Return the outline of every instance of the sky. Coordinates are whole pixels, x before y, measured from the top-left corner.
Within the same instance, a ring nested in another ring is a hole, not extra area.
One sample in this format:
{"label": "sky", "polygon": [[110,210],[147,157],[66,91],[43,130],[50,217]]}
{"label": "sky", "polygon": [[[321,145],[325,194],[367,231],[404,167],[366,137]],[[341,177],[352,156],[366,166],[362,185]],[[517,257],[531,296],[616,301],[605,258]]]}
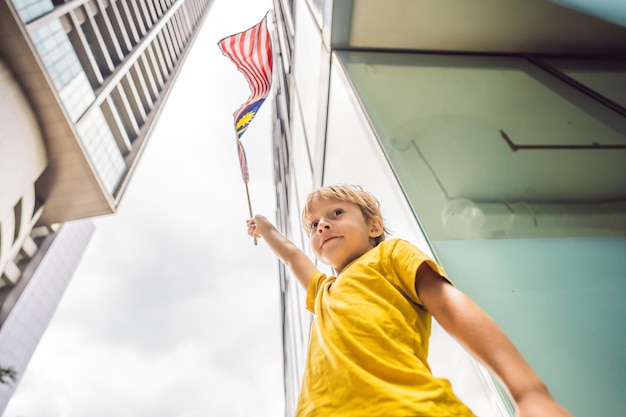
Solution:
{"label": "sky", "polygon": [[[279,416],[284,414],[280,298],[276,259],[262,240],[256,247],[246,232],[245,220],[249,218],[245,187],[239,170],[232,114],[251,94],[244,77],[216,45],[221,38],[247,29],[261,20],[272,4],[269,0],[215,0],[166,104],[117,213],[93,219],[96,229],[84,256],[3,417],[112,417]],[[253,211],[274,218],[275,208],[271,138],[271,102],[266,100],[242,140],[248,156],[250,175],[249,189]]]}

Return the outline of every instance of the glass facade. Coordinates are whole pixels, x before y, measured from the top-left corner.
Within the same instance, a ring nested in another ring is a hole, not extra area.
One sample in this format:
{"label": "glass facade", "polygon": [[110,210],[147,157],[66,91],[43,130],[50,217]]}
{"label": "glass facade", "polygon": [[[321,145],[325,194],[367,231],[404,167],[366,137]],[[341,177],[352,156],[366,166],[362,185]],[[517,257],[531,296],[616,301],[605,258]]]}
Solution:
{"label": "glass facade", "polygon": [[626,60],[622,59],[586,60],[566,58],[551,58],[547,59],[543,59],[546,63],[586,87],[597,93],[602,97],[612,101],[623,108],[626,108],[626,78]]}
{"label": "glass facade", "polygon": [[319,118],[324,116],[319,107],[320,95],[324,90],[320,89],[322,67],[318,64],[322,62],[323,48],[320,35],[320,30],[316,21],[306,8],[301,4],[296,7],[295,14],[295,25],[298,30],[295,39],[294,62],[294,78],[295,84],[294,89],[297,94],[293,104],[294,117],[303,118],[304,134],[305,142],[308,146],[310,155],[315,155],[315,150],[319,140],[323,139],[318,132],[318,124]]}
{"label": "glass facade", "polygon": [[23,22],[30,22],[36,18],[41,16],[48,12],[52,11],[54,8],[53,2],[50,0],[12,0],[15,8]]}
{"label": "glass facade", "polygon": [[626,206],[623,202],[626,188],[626,143],[626,118],[522,58],[480,57],[340,52],[338,53],[405,191],[409,196],[429,238],[433,240],[622,235],[626,226]]}
{"label": "glass facade", "polygon": [[[622,347],[626,341],[621,323],[626,319],[624,269],[626,262],[626,141],[625,68],[623,57],[545,56],[514,53],[485,53],[459,54],[452,51],[368,51],[352,49],[343,37],[337,49],[323,43],[320,17],[328,2],[296,1],[294,18],[277,2],[279,28],[295,22],[295,51],[280,77],[275,137],[279,210],[277,222],[288,236],[311,254],[300,226],[301,205],[310,190],[323,184],[344,183],[360,184],[380,199],[386,223],[394,237],[406,238],[437,259],[454,282],[497,321],[560,402],[578,417],[621,414],[626,405],[622,393],[626,385]],[[450,380],[456,393],[480,416],[514,416],[514,404],[494,377],[435,323],[429,359],[434,373]],[[287,270],[282,269],[284,310],[287,417],[295,410],[311,316],[303,309],[304,294]],[[345,33],[345,21],[332,22],[332,30]],[[280,110],[280,103],[291,103],[291,114]],[[280,45],[289,45],[282,37],[289,32],[279,30]]]}
{"label": "glass facade", "polygon": [[31,37],[47,70],[72,121],[76,122],[95,98],[94,94],[70,41],[60,21],[54,20],[30,32]]}
{"label": "glass facade", "polygon": [[94,108],[82,118],[76,127],[80,135],[83,139],[83,143],[87,152],[100,175],[100,177],[108,191],[113,194],[118,184],[126,170],[126,165],[113,136],[99,108]]}
{"label": "glass facade", "polygon": [[[1,366],[12,367],[17,373],[18,382],[28,364],[33,353],[50,321],[95,229],[93,222],[87,220],[65,223],[59,231],[48,236],[41,245],[41,249],[34,260],[24,272],[26,276],[20,284],[25,287],[17,299],[10,313],[0,327],[0,350]],[[0,384],[0,414],[4,410],[16,387],[17,383]]]}

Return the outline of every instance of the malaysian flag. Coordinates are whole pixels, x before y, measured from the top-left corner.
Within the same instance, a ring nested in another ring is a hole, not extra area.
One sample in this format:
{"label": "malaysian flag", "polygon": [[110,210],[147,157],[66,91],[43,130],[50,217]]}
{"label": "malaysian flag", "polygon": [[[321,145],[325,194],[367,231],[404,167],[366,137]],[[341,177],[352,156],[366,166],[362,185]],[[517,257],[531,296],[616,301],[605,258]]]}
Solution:
{"label": "malaysian flag", "polygon": [[229,57],[246,78],[252,92],[248,99],[234,114],[234,121],[237,137],[240,139],[268,95],[271,87],[273,64],[272,55],[271,40],[267,26],[267,15],[258,24],[243,32],[235,34],[220,40],[218,44],[224,55]]}
{"label": "malaysian flag", "polygon": [[[238,153],[242,176],[246,189],[250,218],[253,214],[248,189],[249,175],[247,161],[244,149],[240,140],[259,109],[269,94],[272,79],[273,63],[271,40],[267,26],[267,15],[256,25],[246,31],[229,36],[219,41],[218,45],[224,55],[231,59],[247,80],[252,93],[247,100],[234,114],[234,122],[237,140]],[[257,240],[255,235],[253,244],[257,245]]]}

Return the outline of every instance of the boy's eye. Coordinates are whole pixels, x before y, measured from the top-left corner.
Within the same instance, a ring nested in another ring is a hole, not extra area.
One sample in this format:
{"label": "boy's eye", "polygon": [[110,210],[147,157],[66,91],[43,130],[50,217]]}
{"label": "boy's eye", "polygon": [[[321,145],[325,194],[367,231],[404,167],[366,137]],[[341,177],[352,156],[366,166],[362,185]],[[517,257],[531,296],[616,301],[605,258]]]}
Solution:
{"label": "boy's eye", "polygon": [[337,216],[338,216],[343,213],[343,209],[335,209],[334,211],[334,215]]}
{"label": "boy's eye", "polygon": [[312,223],[311,221],[310,228],[313,229],[317,228],[318,224],[318,221],[313,221]]}

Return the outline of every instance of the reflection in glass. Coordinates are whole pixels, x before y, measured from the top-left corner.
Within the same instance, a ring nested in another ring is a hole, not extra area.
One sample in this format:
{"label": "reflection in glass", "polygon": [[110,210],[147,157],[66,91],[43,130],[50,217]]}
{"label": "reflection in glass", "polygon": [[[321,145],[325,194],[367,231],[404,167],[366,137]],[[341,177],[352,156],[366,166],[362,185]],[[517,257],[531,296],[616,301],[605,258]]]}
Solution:
{"label": "reflection in glass", "polygon": [[[416,202],[414,209],[431,239],[596,236],[625,235],[626,229],[626,118],[618,115],[521,58],[496,58],[341,52],[344,64],[386,151],[411,201]],[[471,201],[481,220],[466,218],[470,223],[463,225],[457,216],[453,233],[442,222],[452,204],[459,199]]]}
{"label": "reflection in glass", "polygon": [[315,154],[317,136],[318,106],[318,97],[320,93],[320,73],[322,64],[322,42],[320,33],[313,18],[304,5],[300,4],[295,8],[296,18],[296,25],[298,29],[298,35],[295,39],[294,56],[294,78],[297,95],[292,102],[292,112],[300,111],[303,118],[305,136],[311,156]]}
{"label": "reflection in glass", "polygon": [[626,109],[626,60],[590,60],[554,58],[542,60],[582,84]]}

